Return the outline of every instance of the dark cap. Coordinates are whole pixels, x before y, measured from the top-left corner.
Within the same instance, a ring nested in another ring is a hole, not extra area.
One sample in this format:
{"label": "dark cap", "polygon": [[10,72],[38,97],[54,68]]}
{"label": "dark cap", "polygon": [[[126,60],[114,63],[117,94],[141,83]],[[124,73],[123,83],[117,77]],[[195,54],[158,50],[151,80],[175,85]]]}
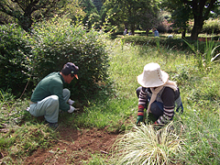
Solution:
{"label": "dark cap", "polygon": [[62,70],[62,73],[65,75],[69,75],[70,73],[72,77],[75,76],[78,80],[78,75],[77,75],[79,68],[79,67],[75,65],[75,64],[71,62],[67,62],[64,66]]}

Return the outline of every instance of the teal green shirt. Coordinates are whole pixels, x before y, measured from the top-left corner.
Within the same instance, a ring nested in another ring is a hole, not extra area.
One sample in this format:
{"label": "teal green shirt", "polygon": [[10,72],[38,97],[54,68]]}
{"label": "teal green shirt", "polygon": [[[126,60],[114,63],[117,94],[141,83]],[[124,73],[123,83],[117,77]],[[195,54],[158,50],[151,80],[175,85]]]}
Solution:
{"label": "teal green shirt", "polygon": [[67,111],[70,109],[70,105],[65,102],[63,96],[63,88],[64,80],[62,76],[59,72],[54,72],[48,75],[39,82],[34,91],[31,97],[31,101],[33,102],[37,102],[42,100],[47,97],[53,95],[57,95],[59,98],[59,109],[64,110],[62,111]]}

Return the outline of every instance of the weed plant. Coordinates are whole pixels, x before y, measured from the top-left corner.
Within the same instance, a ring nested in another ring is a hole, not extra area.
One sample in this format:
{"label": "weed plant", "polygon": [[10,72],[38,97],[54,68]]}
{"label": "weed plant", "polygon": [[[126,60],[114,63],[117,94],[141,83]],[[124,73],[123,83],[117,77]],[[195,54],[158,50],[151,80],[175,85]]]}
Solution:
{"label": "weed plant", "polygon": [[199,44],[197,41],[197,47],[195,47],[195,46],[191,44],[186,41],[185,41],[195,54],[197,58],[196,57],[197,61],[198,67],[202,72],[209,72],[211,65],[212,59],[215,55],[216,52],[215,51],[219,46],[218,44],[217,47],[214,41],[210,41],[208,42],[206,38],[206,43],[204,49],[204,53],[201,53],[199,50]]}

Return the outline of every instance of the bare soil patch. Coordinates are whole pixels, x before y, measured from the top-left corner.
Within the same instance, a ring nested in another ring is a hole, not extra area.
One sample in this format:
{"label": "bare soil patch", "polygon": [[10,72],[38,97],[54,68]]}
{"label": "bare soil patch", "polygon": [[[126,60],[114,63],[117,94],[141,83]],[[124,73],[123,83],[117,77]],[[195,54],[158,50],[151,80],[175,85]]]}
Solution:
{"label": "bare soil patch", "polygon": [[112,146],[116,139],[118,135],[113,133],[108,133],[107,131],[103,130],[99,130],[95,128],[89,129],[79,129],[67,128],[63,127],[59,127],[57,131],[58,131],[60,135],[59,139],[55,145],[49,149],[45,150],[41,149],[39,149],[32,154],[32,156],[28,157],[24,160],[24,164],[27,165],[33,165],[31,164],[39,165],[37,164],[51,165],[70,164],[79,165],[83,164],[83,162],[87,161],[91,158],[91,154],[99,154],[103,155],[103,157],[109,156],[110,157],[111,156],[110,152]]}

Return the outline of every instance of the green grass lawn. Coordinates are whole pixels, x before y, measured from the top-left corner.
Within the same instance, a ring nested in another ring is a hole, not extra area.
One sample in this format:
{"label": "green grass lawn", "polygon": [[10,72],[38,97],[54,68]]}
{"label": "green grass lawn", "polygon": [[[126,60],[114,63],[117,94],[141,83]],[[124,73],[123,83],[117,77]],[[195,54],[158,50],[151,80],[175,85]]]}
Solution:
{"label": "green grass lawn", "polygon": [[[74,126],[79,127],[88,127],[86,128],[96,127],[101,129],[108,126],[108,130],[114,132],[120,132],[132,138],[125,138],[126,143],[134,146],[123,145],[123,139],[119,140],[118,144],[126,150],[138,148],[140,144],[134,144],[134,139],[140,137],[144,131],[151,129],[151,125],[147,125],[139,130],[139,128],[133,130],[134,125],[136,121],[138,100],[136,94],[136,89],[139,85],[136,78],[143,71],[143,67],[148,63],[153,62],[159,63],[162,69],[166,71],[169,75],[171,80],[177,81],[179,86],[184,107],[184,114],[175,114],[173,125],[175,132],[171,132],[167,129],[162,129],[160,133],[152,131],[141,137],[143,141],[151,141],[153,137],[157,138],[159,134],[163,134],[165,141],[169,139],[168,143],[160,143],[156,140],[153,145],[140,145],[147,148],[147,153],[153,153],[158,156],[152,156],[147,162],[143,154],[139,156],[144,159],[131,159],[138,157],[138,153],[133,153],[129,155],[125,153],[120,155],[114,154],[114,159],[110,163],[117,164],[114,160],[123,160],[123,163],[134,164],[139,164],[144,162],[157,163],[164,162],[169,163],[192,164],[220,164],[220,129],[219,125],[220,121],[220,112],[219,101],[220,97],[219,82],[220,76],[218,63],[213,63],[208,67],[202,69],[198,67],[198,59],[192,54],[186,54],[182,52],[166,49],[158,47],[135,45],[127,43],[122,44],[120,39],[116,39],[112,41],[106,40],[109,51],[109,73],[112,84],[113,92],[107,97],[99,98],[92,102],[87,101],[89,106],[84,108],[84,113],[74,116],[63,116],[67,120],[62,120],[63,125],[74,119]],[[25,121],[29,123],[26,127],[38,127],[35,120],[27,114],[22,114],[25,108],[28,104],[28,100],[18,102],[12,99],[11,102],[6,101],[7,95],[1,103],[1,109],[8,109],[8,112],[14,111],[19,116],[25,117]],[[0,144],[1,149],[5,149],[16,140],[15,135],[12,139],[8,139],[6,135],[1,134]],[[169,143],[174,143],[178,139],[179,142],[174,153],[169,147],[175,147]],[[9,115],[7,120],[15,127],[16,123]],[[24,126],[16,128],[24,133],[25,131]],[[1,120],[5,121],[2,116],[6,115],[1,113]],[[134,132],[134,135],[130,133],[131,128]],[[47,147],[47,144],[44,140],[43,144]],[[12,107],[12,102],[17,105]],[[39,147],[40,144],[36,144],[35,147]],[[41,128],[44,130],[47,132],[46,128]],[[119,152],[122,151],[119,147]],[[181,123],[180,125],[174,123]],[[160,146],[155,150],[158,145]],[[11,143],[7,142],[11,140]]]}
{"label": "green grass lawn", "polygon": [[[219,121],[220,113],[219,104],[220,94],[218,82],[220,76],[217,63],[211,63],[208,68],[204,68],[198,67],[198,59],[192,54],[187,54],[178,51],[166,50],[161,47],[140,46],[129,44],[121,44],[120,40],[115,40],[111,45],[112,50],[110,54],[110,64],[109,73],[111,78],[114,82],[113,86],[115,90],[115,97],[111,97],[106,101],[101,101],[97,104],[88,108],[88,112],[92,111],[88,115],[92,123],[87,123],[87,125],[101,126],[102,127],[111,123],[111,127],[108,129],[115,130],[113,129],[124,131],[131,128],[136,121],[138,100],[135,91],[139,85],[137,82],[136,77],[142,73],[144,65],[151,62],[156,62],[160,64],[162,69],[166,71],[170,75],[170,79],[176,81],[179,86],[184,107],[184,112],[182,115],[176,114],[173,122],[180,122],[183,124],[177,130],[182,127],[184,133],[181,134],[175,133],[182,142],[178,151],[175,150],[175,158],[173,161],[173,153],[166,150],[160,154],[165,154],[166,159],[155,157],[151,158],[151,163],[157,160],[164,162],[171,162],[191,164],[217,164],[220,162],[218,156],[220,152],[219,148],[220,142],[220,132]],[[124,160],[123,163],[134,162],[136,161],[131,159],[138,155],[131,155],[127,152],[119,159],[116,153],[116,160]],[[118,124],[126,120],[129,120],[129,126]],[[122,145],[125,149],[135,148],[136,146],[126,148],[126,145]],[[145,139],[148,140],[152,138],[152,136],[146,136]],[[164,143],[162,148],[167,148],[167,143]],[[136,164],[144,163],[138,159]],[[148,150],[153,150],[156,148],[152,147]],[[95,124],[94,123],[97,119],[99,122]],[[128,141],[129,144],[133,144],[132,142]],[[135,138],[139,138],[138,134]],[[175,137],[172,142],[175,142]]]}

